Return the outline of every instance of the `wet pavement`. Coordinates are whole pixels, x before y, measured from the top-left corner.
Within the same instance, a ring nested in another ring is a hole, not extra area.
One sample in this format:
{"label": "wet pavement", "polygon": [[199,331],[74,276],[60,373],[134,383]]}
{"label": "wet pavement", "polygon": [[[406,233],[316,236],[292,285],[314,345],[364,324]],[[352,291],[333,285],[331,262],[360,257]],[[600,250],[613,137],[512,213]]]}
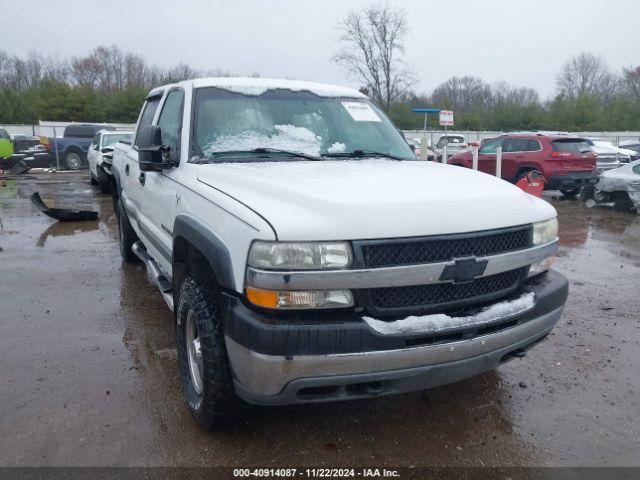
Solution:
{"label": "wet pavement", "polygon": [[[422,393],[364,401],[318,405],[257,409],[246,424],[211,433],[199,429],[184,406],[178,374],[171,314],[141,266],[122,265],[118,249],[116,223],[110,200],[89,186],[86,172],[32,175],[0,187],[0,466],[202,466],[206,465],[279,467],[288,465],[349,466],[613,465],[640,466],[640,216],[615,212],[606,208],[588,209],[576,202],[549,198],[559,211],[562,245],[555,267],[570,279],[571,291],[565,314],[550,337],[527,355],[480,377]],[[40,213],[28,199],[38,189],[47,205],[99,210],[98,222],[58,223]]]}

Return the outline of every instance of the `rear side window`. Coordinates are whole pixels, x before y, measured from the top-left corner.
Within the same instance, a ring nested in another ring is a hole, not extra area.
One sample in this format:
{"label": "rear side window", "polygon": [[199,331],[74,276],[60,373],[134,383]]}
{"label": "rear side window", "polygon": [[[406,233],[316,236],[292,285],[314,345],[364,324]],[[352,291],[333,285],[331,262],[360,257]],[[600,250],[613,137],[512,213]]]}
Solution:
{"label": "rear side window", "polygon": [[633,172],[637,174],[640,174],[640,164],[636,164],[638,165],[635,165],[632,169]]}
{"label": "rear side window", "polygon": [[526,146],[525,151],[530,151],[530,152],[542,150],[541,145],[538,140],[530,139],[529,138],[526,142]]}
{"label": "rear side window", "polygon": [[554,151],[558,152],[579,153],[577,154],[587,153],[591,151],[590,146],[584,141],[580,139],[568,139],[566,140],[556,140],[552,142],[553,148]]}
{"label": "rear side window", "polygon": [[138,143],[138,134],[140,131],[141,127],[151,125],[152,121],[161,99],[160,95],[148,99],[145,104],[141,115],[136,136],[135,145],[139,144]]}
{"label": "rear side window", "polygon": [[96,130],[94,127],[82,125],[71,125],[66,127],[64,133],[64,137],[71,138],[91,138],[95,136]]}
{"label": "rear side window", "polygon": [[503,149],[504,152],[529,152],[542,150],[540,144],[537,140],[533,139],[519,138],[514,138],[510,139],[506,139],[504,142]]}

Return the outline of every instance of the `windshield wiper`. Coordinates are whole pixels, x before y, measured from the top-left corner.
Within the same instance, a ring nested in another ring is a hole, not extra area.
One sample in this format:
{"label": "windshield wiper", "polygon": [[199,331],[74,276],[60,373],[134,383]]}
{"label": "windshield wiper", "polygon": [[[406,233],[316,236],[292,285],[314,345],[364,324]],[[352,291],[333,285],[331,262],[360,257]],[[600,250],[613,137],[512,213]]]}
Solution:
{"label": "windshield wiper", "polygon": [[[281,155],[289,157],[295,157],[315,161],[321,161],[322,158],[298,152],[279,149],[259,147],[259,148],[244,150],[229,150],[212,152],[208,158],[204,159],[204,163],[209,160],[215,160],[216,158],[229,156],[250,154],[263,155],[261,158],[271,158],[271,155]],[[264,157],[265,153],[268,157]],[[246,160],[250,161],[252,160],[248,159]]]}
{"label": "windshield wiper", "polygon": [[405,158],[400,157],[384,152],[380,152],[369,150],[357,149],[351,152],[335,153],[328,153],[322,154],[322,157],[337,158],[353,158],[376,157],[382,157],[391,159],[396,160],[408,160]]}

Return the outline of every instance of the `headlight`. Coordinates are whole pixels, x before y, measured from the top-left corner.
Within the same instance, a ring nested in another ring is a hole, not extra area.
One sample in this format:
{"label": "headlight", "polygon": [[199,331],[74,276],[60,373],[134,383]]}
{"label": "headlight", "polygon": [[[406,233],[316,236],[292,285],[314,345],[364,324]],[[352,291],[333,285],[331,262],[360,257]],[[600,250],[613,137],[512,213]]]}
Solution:
{"label": "headlight", "polygon": [[[533,224],[533,245],[539,245],[545,244],[556,240],[558,237],[558,226],[557,217],[549,220],[544,221]],[[532,277],[550,269],[556,257],[552,256],[530,266],[528,277]]]}
{"label": "headlight", "polygon": [[354,306],[353,294],[348,290],[329,290],[307,291],[279,291],[263,290],[252,287],[247,287],[247,297],[250,302],[260,307],[272,309],[292,310],[299,309],[313,309],[344,308]]}
{"label": "headlight", "polygon": [[313,270],[349,267],[353,258],[350,246],[347,242],[273,242],[257,241],[252,244],[249,254],[248,264],[254,267],[270,269]]}
{"label": "headlight", "polygon": [[540,245],[548,243],[553,241],[558,238],[558,225],[557,218],[554,217],[553,219],[535,223],[533,225],[533,245]]}

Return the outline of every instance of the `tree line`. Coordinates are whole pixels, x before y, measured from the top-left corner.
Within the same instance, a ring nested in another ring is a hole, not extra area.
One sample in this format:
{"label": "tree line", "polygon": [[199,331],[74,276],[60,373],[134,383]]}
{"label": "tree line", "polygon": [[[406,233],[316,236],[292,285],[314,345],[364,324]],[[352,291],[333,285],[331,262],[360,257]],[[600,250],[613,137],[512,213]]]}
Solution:
{"label": "tree line", "polygon": [[40,120],[130,123],[135,122],[143,101],[149,90],[156,86],[202,76],[230,76],[226,71],[204,71],[195,69],[183,62],[169,69],[147,63],[142,56],[124,51],[117,46],[107,46],[99,46],[85,56],[66,58],[53,57],[31,52],[24,58],[0,50],[0,123],[36,123]]}
{"label": "tree line", "polygon": [[610,70],[603,58],[587,52],[580,53],[568,59],[556,77],[556,96],[547,100],[541,100],[538,93],[531,88],[510,86],[504,82],[489,84],[474,76],[452,77],[438,86],[429,94],[415,94],[416,77],[413,68],[404,61],[404,40],[408,32],[407,14],[405,10],[387,5],[374,5],[351,11],[340,22],[340,49],[333,59],[364,85],[362,91],[370,95],[390,116],[401,129],[421,129],[424,117],[412,113],[410,108],[425,107],[455,110],[456,129],[505,131],[514,130],[566,130],[571,131],[640,130],[640,66],[625,68],[617,72]]}
{"label": "tree line", "polygon": [[[601,57],[588,53],[580,53],[568,59],[556,77],[557,92],[554,98],[543,100],[534,89],[509,85],[503,82],[490,84],[474,76],[452,77],[427,94],[415,93],[417,76],[412,66],[404,61],[404,40],[408,30],[407,15],[404,10],[386,5],[365,7],[348,13],[340,24],[340,47],[333,60],[344,67],[362,85],[361,89],[386,111],[401,129],[420,129],[424,118],[412,113],[411,108],[426,107],[455,110],[456,129],[505,131],[514,130],[640,130],[640,66],[612,71]],[[113,45],[97,47],[84,56],[68,58],[52,57],[33,52],[23,58],[0,50],[0,123],[36,123],[40,120],[131,123],[135,121],[145,96],[152,87],[191,78],[206,76],[231,76],[226,70],[202,71],[183,63],[168,69],[150,64],[142,57]]]}

